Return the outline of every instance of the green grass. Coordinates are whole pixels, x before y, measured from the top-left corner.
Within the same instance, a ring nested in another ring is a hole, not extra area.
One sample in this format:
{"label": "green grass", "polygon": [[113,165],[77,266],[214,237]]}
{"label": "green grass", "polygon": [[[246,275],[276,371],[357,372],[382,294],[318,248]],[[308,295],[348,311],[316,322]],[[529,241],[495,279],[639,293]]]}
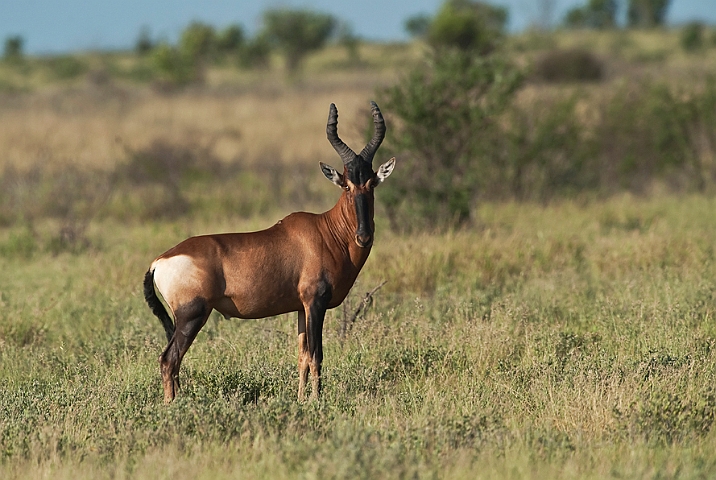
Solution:
{"label": "green grass", "polygon": [[[716,390],[716,322],[713,199],[696,196],[641,200],[626,196],[584,205],[564,202],[545,207],[526,204],[483,205],[473,227],[461,231],[400,236],[387,231],[384,213],[379,210],[376,246],[348,302],[352,305],[381,280],[388,281],[345,339],[339,338],[342,308],[329,312],[325,326],[324,397],[319,403],[297,403],[295,319],[292,315],[258,321],[210,319],[184,361],[181,394],[173,405],[163,406],[157,359],[164,342],[162,329],[141,298],[141,277],[153,257],[187,235],[220,230],[261,228],[277,218],[217,222],[187,215],[175,221],[131,226],[98,219],[86,230],[91,247],[74,254],[37,249],[30,255],[3,255],[0,264],[0,477],[14,478],[705,478],[716,473]],[[5,230],[0,244],[7,245],[15,231]]]}

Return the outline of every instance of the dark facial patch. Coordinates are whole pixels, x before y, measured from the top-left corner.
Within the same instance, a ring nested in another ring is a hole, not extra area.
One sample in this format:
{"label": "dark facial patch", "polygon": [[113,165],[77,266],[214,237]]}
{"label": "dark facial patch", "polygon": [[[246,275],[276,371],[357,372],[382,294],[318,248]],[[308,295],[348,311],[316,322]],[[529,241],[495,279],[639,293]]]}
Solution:
{"label": "dark facial patch", "polygon": [[356,159],[346,164],[345,167],[346,175],[349,181],[355,185],[363,185],[369,180],[374,177],[375,173],[373,172],[372,167],[369,163],[364,161],[357,155]]}

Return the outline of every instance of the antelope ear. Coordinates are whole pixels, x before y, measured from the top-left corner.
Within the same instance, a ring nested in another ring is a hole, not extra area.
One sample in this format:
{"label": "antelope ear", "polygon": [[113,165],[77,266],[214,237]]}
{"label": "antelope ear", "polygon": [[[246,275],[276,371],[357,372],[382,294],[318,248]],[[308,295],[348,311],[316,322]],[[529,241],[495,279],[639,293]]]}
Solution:
{"label": "antelope ear", "polygon": [[395,164],[395,157],[392,157],[391,159],[380,166],[376,174],[378,178],[381,184],[392,172],[394,168]]}
{"label": "antelope ear", "polygon": [[322,162],[319,161],[322,172],[325,176],[327,178],[333,183],[342,188],[345,186],[345,181],[343,175],[338,172],[335,168]]}

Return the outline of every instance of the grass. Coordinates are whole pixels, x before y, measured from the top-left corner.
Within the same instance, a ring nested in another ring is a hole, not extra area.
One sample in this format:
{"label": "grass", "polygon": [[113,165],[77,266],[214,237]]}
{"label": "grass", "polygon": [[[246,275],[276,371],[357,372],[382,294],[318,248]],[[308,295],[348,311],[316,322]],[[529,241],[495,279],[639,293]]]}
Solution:
{"label": "grass", "polygon": [[[369,289],[388,281],[346,336],[342,337],[343,308],[329,311],[324,329],[324,396],[320,402],[297,403],[296,321],[292,314],[258,321],[227,320],[212,315],[183,362],[181,394],[171,406],[163,406],[157,358],[165,343],[163,330],[144,303],[140,283],[152,258],[188,236],[203,233],[263,229],[294,209],[327,210],[340,193],[318,173],[317,161],[337,162],[324,134],[328,103],[335,102],[341,111],[341,135],[350,146],[363,144],[369,101],[377,86],[396,78],[388,63],[407,58],[400,46],[361,50],[365,65],[346,71],[340,49],[309,59],[303,80],[287,82],[268,72],[211,71],[206,86],[167,94],[122,79],[99,85],[82,78],[46,81],[39,65],[28,89],[0,95],[0,368],[0,478],[450,478],[709,478],[716,472],[716,327],[715,197],[656,193],[649,196],[618,195],[598,200],[585,196],[542,204],[506,202],[477,205],[471,226],[454,231],[391,232],[383,203],[376,205],[376,246],[347,302],[349,313]],[[601,44],[608,53],[611,39],[622,41],[626,59],[656,37],[639,33],[629,42],[605,36]],[[643,60],[617,72],[638,76],[658,69],[659,62]],[[660,60],[669,72],[687,58],[672,52]],[[530,85],[527,94],[560,94],[562,87]],[[554,41],[564,48],[580,44],[566,34]],[[541,50],[521,47],[526,61]],[[103,59],[84,58],[91,72]],[[587,88],[610,88],[610,80]],[[392,176],[376,193],[391,188]],[[155,175],[158,161],[167,175]]]}
{"label": "grass", "polygon": [[[198,219],[119,228],[101,222],[87,234],[98,248],[80,255],[36,253],[33,257],[1,259],[2,322],[0,332],[0,449],[2,478],[68,477],[253,478],[258,476],[344,478],[402,477],[493,478],[699,477],[712,475],[716,465],[714,432],[716,348],[712,199],[694,196],[641,200],[627,196],[582,206],[567,202],[545,207],[511,204],[482,206],[479,228],[444,234],[426,232],[407,239],[387,232],[380,218],[375,249],[349,303],[383,279],[389,281],[344,341],[340,339],[341,308],[329,313],[325,328],[325,395],[320,403],[296,403],[295,318],[287,316],[260,321],[210,319],[184,362],[182,394],[172,406],[163,407],[156,359],[163,345],[161,328],[143,303],[138,285],[149,259],[187,234],[216,229]],[[255,221],[238,221],[237,229],[255,229]]]}

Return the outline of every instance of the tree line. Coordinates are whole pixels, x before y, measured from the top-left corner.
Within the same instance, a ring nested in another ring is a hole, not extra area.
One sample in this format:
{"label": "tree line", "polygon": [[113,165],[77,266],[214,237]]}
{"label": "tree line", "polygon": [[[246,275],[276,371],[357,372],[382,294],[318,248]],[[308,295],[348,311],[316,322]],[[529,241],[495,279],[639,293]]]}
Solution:
{"label": "tree line", "polygon": [[[174,44],[167,40],[153,38],[149,27],[142,27],[134,45],[134,53],[146,60],[166,79],[178,84],[189,83],[201,78],[207,66],[229,60],[243,68],[262,68],[268,66],[273,51],[283,56],[286,69],[291,74],[298,72],[307,55],[322,48],[332,40],[346,48],[350,59],[357,59],[357,51],[360,40],[349,25],[332,15],[307,9],[293,9],[282,8],[267,10],[263,13],[262,26],[253,36],[249,36],[242,25],[234,23],[220,29],[201,21],[192,22],[180,32],[179,40]],[[6,38],[4,46],[4,60],[8,63],[18,63],[23,61],[25,39],[17,34]]]}
{"label": "tree line", "polygon": [[[261,28],[252,36],[248,35],[245,28],[236,22],[219,30],[208,23],[194,21],[183,30],[176,44],[153,38],[148,27],[141,28],[133,49],[138,55],[149,58],[154,67],[168,79],[176,83],[188,83],[201,77],[207,65],[228,59],[243,68],[260,68],[268,66],[272,52],[278,52],[283,58],[287,71],[291,74],[298,72],[307,55],[322,48],[332,40],[345,47],[351,60],[357,60],[360,40],[349,24],[329,14],[308,9],[279,8],[266,10],[263,15]],[[411,36],[424,39],[433,46],[447,45],[488,54],[504,35],[509,13],[507,8],[480,1],[468,0],[445,0],[434,16],[423,14],[410,17],[404,23],[404,28]],[[562,25],[569,28],[616,28],[619,8],[626,8],[627,27],[646,28],[664,25],[671,0],[588,0],[585,4],[569,10],[562,20]],[[682,44],[686,50],[698,49],[706,42],[704,25],[693,21],[682,33]],[[23,57],[24,37],[13,35],[6,38],[4,48],[4,61],[18,63]]]}

